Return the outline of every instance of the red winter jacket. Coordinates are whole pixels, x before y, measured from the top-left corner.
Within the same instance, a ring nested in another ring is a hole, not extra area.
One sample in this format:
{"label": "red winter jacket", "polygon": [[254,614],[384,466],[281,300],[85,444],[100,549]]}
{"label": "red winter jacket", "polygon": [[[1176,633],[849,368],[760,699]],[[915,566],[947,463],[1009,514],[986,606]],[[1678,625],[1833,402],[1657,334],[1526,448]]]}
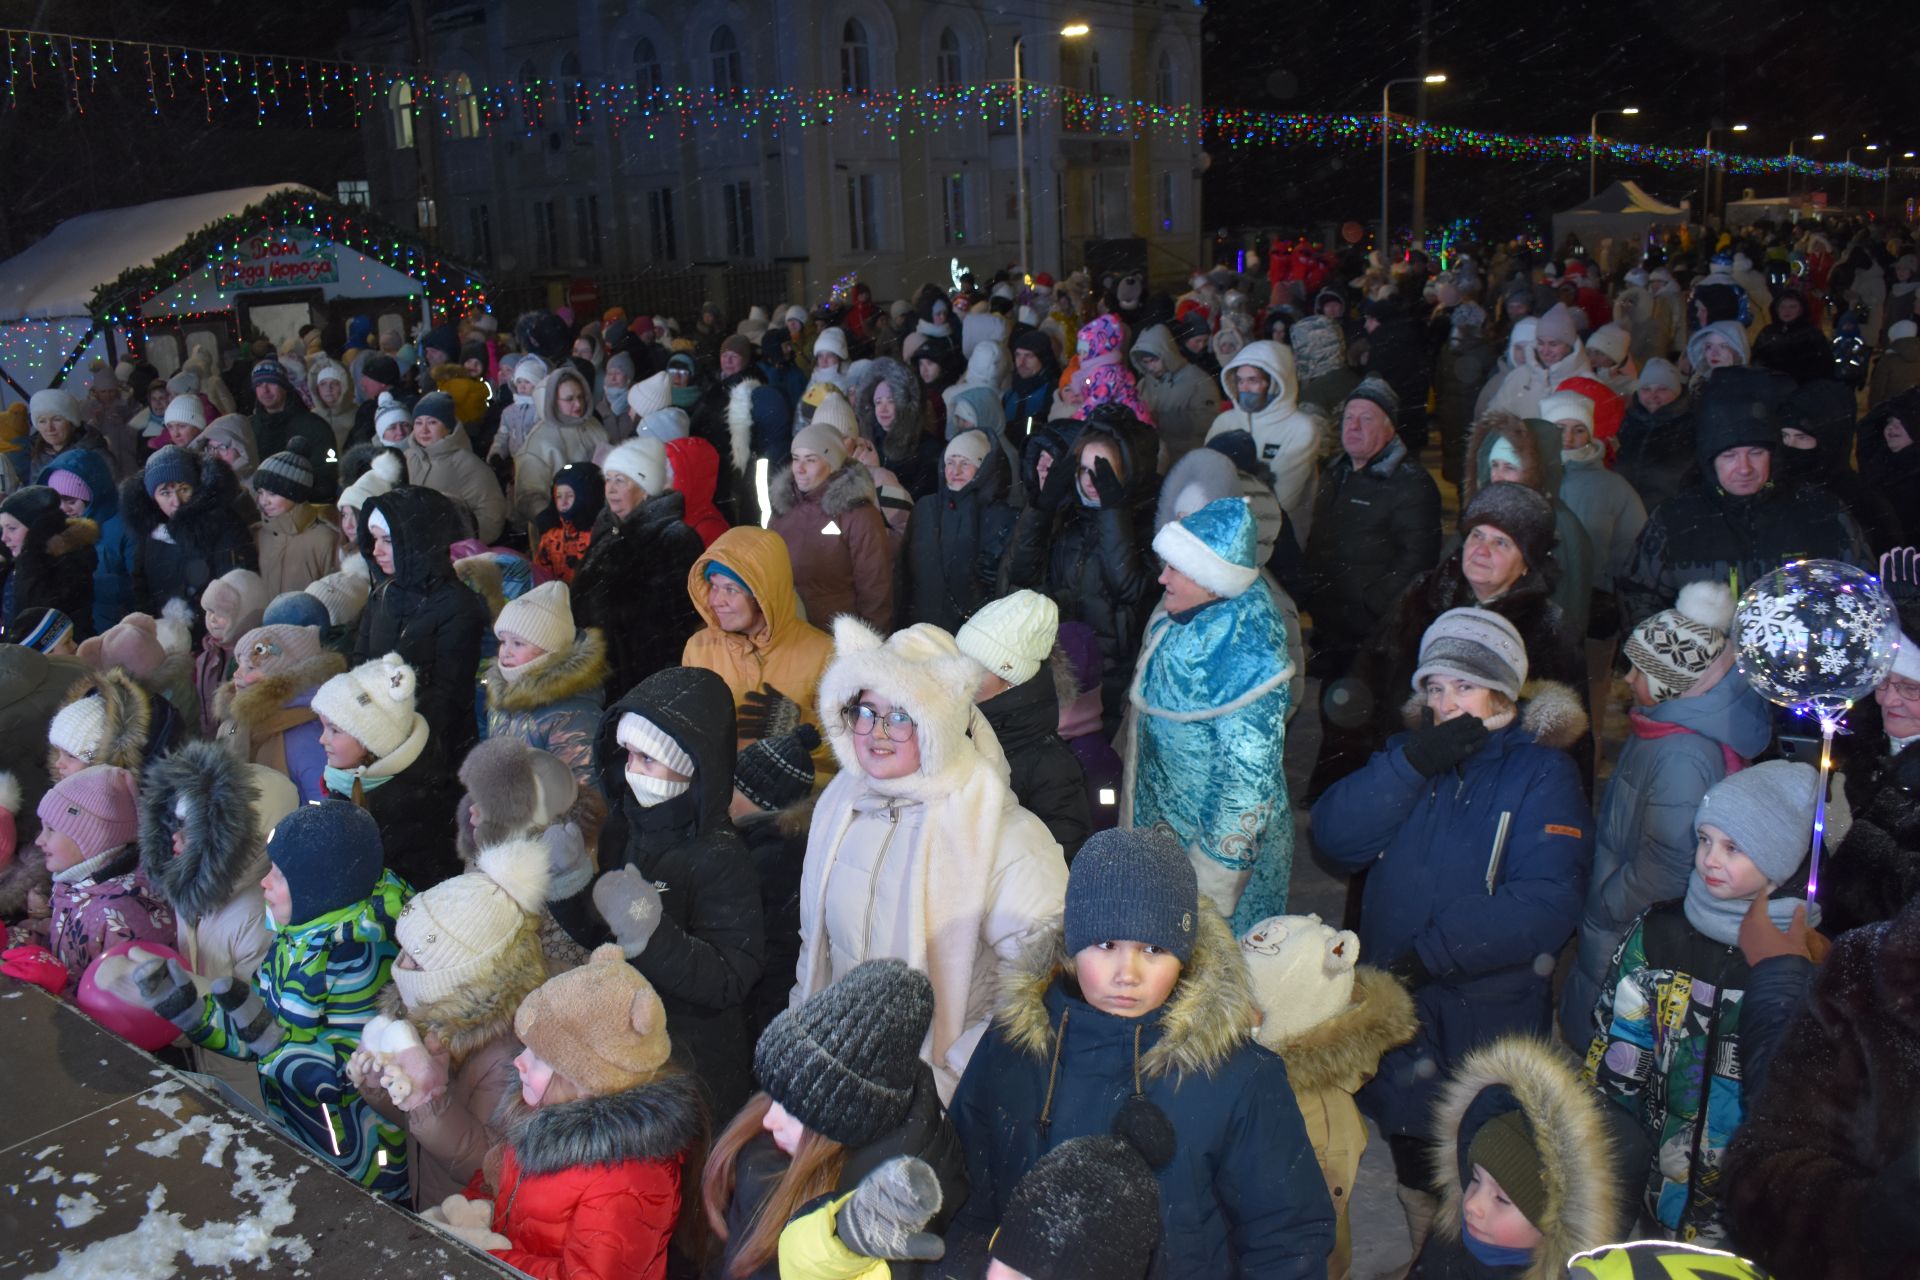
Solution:
{"label": "red winter jacket", "polygon": [[508,1138],[487,1160],[464,1194],[473,1199],[493,1198],[492,1230],[512,1241],[512,1248],[492,1251],[506,1263],[539,1280],[658,1280],[665,1276],[667,1248],[680,1214],[685,1155],[702,1134],[696,1083],[687,1075],[658,1078],[627,1092],[528,1110],[515,1091],[507,1096]]}
{"label": "red winter jacket", "polygon": [[701,537],[705,546],[709,546],[730,527],[712,501],[719,472],[719,455],[711,443],[697,437],[687,437],[666,443],[665,449],[671,469],[672,487],[685,497],[685,523]]}

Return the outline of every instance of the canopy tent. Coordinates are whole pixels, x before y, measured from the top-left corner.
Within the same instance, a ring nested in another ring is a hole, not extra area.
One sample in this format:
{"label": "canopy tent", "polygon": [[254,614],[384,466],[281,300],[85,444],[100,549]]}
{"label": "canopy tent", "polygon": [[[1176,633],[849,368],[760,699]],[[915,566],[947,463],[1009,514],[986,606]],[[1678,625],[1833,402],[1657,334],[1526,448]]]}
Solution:
{"label": "canopy tent", "polygon": [[411,312],[452,314],[486,301],[478,274],[439,256],[420,239],[299,184],[283,183],[171,199],[69,218],[35,246],[0,265],[0,366],[28,390],[50,385],[91,356],[113,352],[111,336],[141,336],[191,320],[219,317],[222,331],[237,342],[250,312],[298,312],[296,306],[276,306],[276,298],[323,307],[336,300],[403,299]]}
{"label": "canopy tent", "polygon": [[[1632,181],[1616,181],[1607,188],[1574,208],[1553,215],[1553,246],[1557,249],[1571,235],[1577,238],[1590,256],[1599,261],[1603,242],[1611,240],[1614,245],[1624,247],[1627,243],[1642,244],[1653,228],[1683,223],[1687,218],[1686,210],[1657,201]],[[1632,253],[1627,262],[1639,261],[1641,253]],[[1618,264],[1602,261],[1601,266],[1608,269]]]}

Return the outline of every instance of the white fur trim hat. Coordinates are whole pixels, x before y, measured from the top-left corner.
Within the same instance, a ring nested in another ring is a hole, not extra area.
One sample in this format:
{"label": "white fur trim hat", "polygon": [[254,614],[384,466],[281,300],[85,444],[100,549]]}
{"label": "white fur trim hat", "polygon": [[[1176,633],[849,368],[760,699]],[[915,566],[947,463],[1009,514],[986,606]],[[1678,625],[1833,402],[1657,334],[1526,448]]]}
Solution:
{"label": "white fur trim hat", "polygon": [[418,965],[413,969],[393,968],[394,981],[409,1009],[434,1004],[489,976],[502,953],[520,933],[536,922],[545,904],[549,883],[548,858],[543,843],[520,839],[480,851],[472,871],[442,882],[410,898],[394,926],[395,941]]}
{"label": "white fur trim hat", "polygon": [[1054,601],[1034,591],[1023,589],[984,605],[962,626],[955,639],[961,652],[975,659],[989,672],[1017,687],[1035,676],[1052,651],[1059,626],[1059,610]]}
{"label": "white fur trim hat", "polygon": [[634,482],[650,497],[656,497],[666,492],[670,486],[670,470],[663,443],[650,435],[635,435],[616,446],[600,465],[603,473],[617,473]]}
{"label": "white fur trim hat", "polygon": [[404,744],[414,729],[416,681],[415,671],[398,655],[391,653],[333,677],[320,687],[311,701],[312,709],[362,744],[377,760],[390,756]]}
{"label": "white fur trim hat", "polygon": [[512,634],[547,653],[562,653],[571,648],[576,632],[567,585],[557,579],[535,587],[510,601],[503,607],[494,625],[496,635]]}
{"label": "white fur trim hat", "polygon": [[[841,713],[864,690],[871,690],[915,718],[921,758],[919,778],[936,780],[957,764],[985,751],[982,744],[968,740],[969,727],[990,740],[993,732],[982,717],[975,723],[973,699],[980,682],[981,664],[961,651],[950,634],[934,625],[921,623],[895,631],[885,639],[855,616],[844,614],[833,620],[834,654],[820,680],[817,711],[842,770],[862,772]],[[993,754],[999,754],[997,739],[993,739]]]}
{"label": "white fur trim hat", "polygon": [[1169,522],[1154,536],[1153,549],[1166,562],[1215,596],[1234,599],[1253,585],[1258,577],[1256,524],[1248,501],[1243,497],[1220,498],[1178,521]]}

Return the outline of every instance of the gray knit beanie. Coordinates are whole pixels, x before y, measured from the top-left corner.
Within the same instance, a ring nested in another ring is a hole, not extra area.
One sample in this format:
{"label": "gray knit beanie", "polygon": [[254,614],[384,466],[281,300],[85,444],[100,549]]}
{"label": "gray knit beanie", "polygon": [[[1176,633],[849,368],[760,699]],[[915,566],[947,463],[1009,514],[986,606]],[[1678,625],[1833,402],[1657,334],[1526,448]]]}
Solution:
{"label": "gray knit beanie", "polygon": [[929,977],[897,959],[878,959],[861,963],[827,988],[776,1016],[762,1035],[754,1052],[754,1072],[763,1089],[786,1111],[816,1133],[850,1148],[864,1146],[902,1125],[908,1114],[916,1085],[924,1069],[919,1054],[932,1020],[934,1003]]}
{"label": "gray knit beanie", "polygon": [[1183,849],[1165,835],[1146,830],[1112,828],[1096,833],[1084,843],[1071,868],[1064,906],[1065,944],[1070,955],[1099,942],[1124,940],[1155,945],[1175,955],[1184,966],[1190,958],[1197,925],[1199,893],[1195,868]]}
{"label": "gray knit beanie", "polygon": [[1728,775],[1709,789],[1696,811],[1695,829],[1710,824],[1724,833],[1774,885],[1782,884],[1793,878],[1810,852],[1818,775],[1812,765],[1774,759]]}
{"label": "gray knit beanie", "polygon": [[1428,675],[1452,676],[1500,693],[1517,702],[1528,675],[1528,661],[1523,640],[1511,622],[1493,611],[1465,606],[1445,612],[1428,627],[1421,640],[1418,667],[1412,678],[1412,688],[1419,693]]}
{"label": "gray knit beanie", "polygon": [[1400,407],[1399,396],[1384,379],[1376,375],[1368,375],[1359,383],[1342,404],[1340,413],[1343,419],[1346,404],[1359,400],[1367,401],[1379,407],[1390,422],[1397,423]]}

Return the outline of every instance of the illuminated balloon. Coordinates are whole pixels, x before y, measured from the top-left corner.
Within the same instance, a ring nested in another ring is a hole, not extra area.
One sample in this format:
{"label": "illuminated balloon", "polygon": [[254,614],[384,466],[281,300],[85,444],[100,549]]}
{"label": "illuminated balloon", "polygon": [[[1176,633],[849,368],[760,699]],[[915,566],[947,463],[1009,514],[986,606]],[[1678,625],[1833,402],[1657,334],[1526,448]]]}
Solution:
{"label": "illuminated balloon", "polygon": [[1735,629],[1739,669],[1753,688],[1774,703],[1825,718],[1836,717],[1884,681],[1891,669],[1900,640],[1900,623],[1894,603],[1876,576],[1841,561],[1820,559],[1789,562],[1753,583],[1739,598]]}

